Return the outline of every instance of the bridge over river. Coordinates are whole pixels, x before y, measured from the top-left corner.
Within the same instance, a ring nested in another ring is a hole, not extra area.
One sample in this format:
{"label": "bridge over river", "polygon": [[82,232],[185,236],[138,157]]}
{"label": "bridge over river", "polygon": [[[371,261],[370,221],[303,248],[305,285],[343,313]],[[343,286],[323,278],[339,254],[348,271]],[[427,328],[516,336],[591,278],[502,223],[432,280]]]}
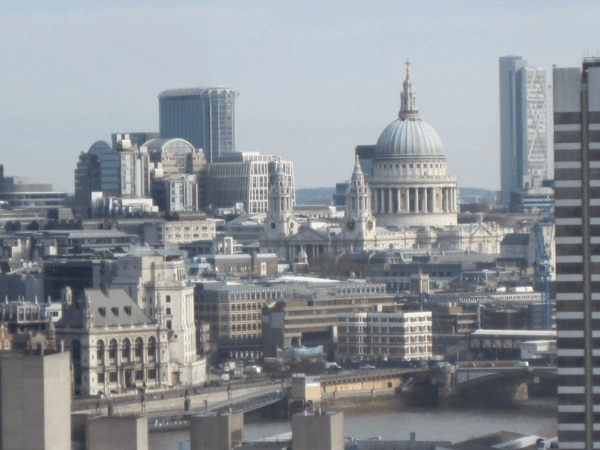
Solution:
{"label": "bridge over river", "polygon": [[243,413],[268,406],[278,402],[286,398],[286,389],[281,387],[275,388],[268,388],[237,397],[211,405],[206,402],[204,408],[192,408],[176,411],[151,414],[147,416],[149,431],[167,431],[186,428],[190,427],[190,416],[207,412],[218,413],[228,412],[233,413]]}
{"label": "bridge over river", "polygon": [[465,388],[477,385],[483,383],[497,382],[506,380],[527,382],[528,381],[538,382],[542,379],[557,377],[557,367],[527,366],[520,366],[516,365],[511,367],[502,366],[500,367],[465,367],[457,366],[455,370],[455,376],[453,382],[453,387]]}
{"label": "bridge over river", "polygon": [[[556,367],[524,367],[514,363],[472,363],[468,362],[439,367],[349,371],[320,377],[321,399],[365,395],[394,394],[398,391],[407,392],[423,390],[434,390],[444,396],[475,397],[484,393],[488,397],[493,393],[503,399],[514,397],[514,392],[523,386],[556,376]],[[82,399],[72,402],[72,413],[84,415],[147,415],[151,430],[187,426],[189,415],[205,412],[245,412],[257,409],[279,402],[289,396],[289,382],[282,380],[274,381],[264,378],[214,387],[193,387],[110,397],[101,399]]]}

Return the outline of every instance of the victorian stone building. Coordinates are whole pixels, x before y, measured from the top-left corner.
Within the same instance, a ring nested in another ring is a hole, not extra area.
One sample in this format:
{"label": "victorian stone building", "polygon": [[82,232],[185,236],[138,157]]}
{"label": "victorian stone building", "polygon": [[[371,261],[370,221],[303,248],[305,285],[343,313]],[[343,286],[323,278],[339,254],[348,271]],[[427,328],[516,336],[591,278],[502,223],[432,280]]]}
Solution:
{"label": "victorian stone building", "polygon": [[123,289],[85,289],[84,294],[77,299],[73,298],[70,289],[64,291],[64,313],[56,328],[57,339],[63,341],[72,354],[74,393],[78,395],[90,395],[119,393],[140,388],[157,388],[169,386],[173,381],[170,376],[169,333],[161,313],[156,321],[149,318],[131,299]]}
{"label": "victorian stone building", "polygon": [[146,250],[138,250],[118,259],[111,286],[124,289],[143,312],[157,322],[162,314],[168,334],[168,343],[170,359],[170,375],[174,384],[183,383],[194,384],[204,381],[206,374],[206,362],[204,358],[199,358],[196,349],[196,329],[194,317],[194,287],[186,281],[185,261],[173,255],[162,255],[153,250]]}

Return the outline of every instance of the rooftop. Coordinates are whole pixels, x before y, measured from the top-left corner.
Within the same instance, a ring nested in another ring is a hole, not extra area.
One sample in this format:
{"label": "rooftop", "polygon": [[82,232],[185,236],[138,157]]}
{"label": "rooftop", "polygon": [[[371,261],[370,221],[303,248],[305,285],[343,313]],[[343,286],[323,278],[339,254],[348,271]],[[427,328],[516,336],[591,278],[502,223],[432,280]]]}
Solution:
{"label": "rooftop", "polygon": [[85,310],[84,302],[88,302],[87,305],[90,308],[93,315],[93,327],[98,328],[106,327],[144,325],[155,324],[128,295],[123,289],[107,289],[105,293],[99,289],[84,289],[85,299],[73,303],[65,312],[63,319],[58,322],[57,328],[78,328],[83,327]]}
{"label": "rooftop", "polygon": [[160,93],[157,98],[161,99],[189,97],[199,96],[212,93],[217,93],[228,92],[236,96],[239,94],[233,89],[222,86],[216,86],[214,87],[203,87],[181,88],[166,90]]}

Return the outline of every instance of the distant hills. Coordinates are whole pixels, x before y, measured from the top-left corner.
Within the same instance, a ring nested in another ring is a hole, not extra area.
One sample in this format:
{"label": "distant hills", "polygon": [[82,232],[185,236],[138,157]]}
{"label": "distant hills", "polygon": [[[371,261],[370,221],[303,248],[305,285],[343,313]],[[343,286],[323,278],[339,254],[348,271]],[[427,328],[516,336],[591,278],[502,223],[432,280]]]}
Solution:
{"label": "distant hills", "polygon": [[335,188],[323,187],[325,188],[306,188],[296,189],[296,203],[301,205],[318,204],[323,204],[330,205],[333,201],[333,195],[335,192]]}

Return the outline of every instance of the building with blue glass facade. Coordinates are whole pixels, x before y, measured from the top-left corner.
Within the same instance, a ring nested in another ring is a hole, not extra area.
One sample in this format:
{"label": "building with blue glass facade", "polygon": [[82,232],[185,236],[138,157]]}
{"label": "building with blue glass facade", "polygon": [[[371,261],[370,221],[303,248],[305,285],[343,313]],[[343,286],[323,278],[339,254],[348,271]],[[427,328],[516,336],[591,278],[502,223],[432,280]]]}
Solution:
{"label": "building with blue glass facade", "polygon": [[184,88],[168,90],[159,94],[159,130],[161,139],[180,138],[187,140],[197,149],[202,149],[206,155],[209,163],[216,162],[222,154],[235,152],[235,99],[238,94],[235,90],[224,87],[202,87],[200,88]]}

